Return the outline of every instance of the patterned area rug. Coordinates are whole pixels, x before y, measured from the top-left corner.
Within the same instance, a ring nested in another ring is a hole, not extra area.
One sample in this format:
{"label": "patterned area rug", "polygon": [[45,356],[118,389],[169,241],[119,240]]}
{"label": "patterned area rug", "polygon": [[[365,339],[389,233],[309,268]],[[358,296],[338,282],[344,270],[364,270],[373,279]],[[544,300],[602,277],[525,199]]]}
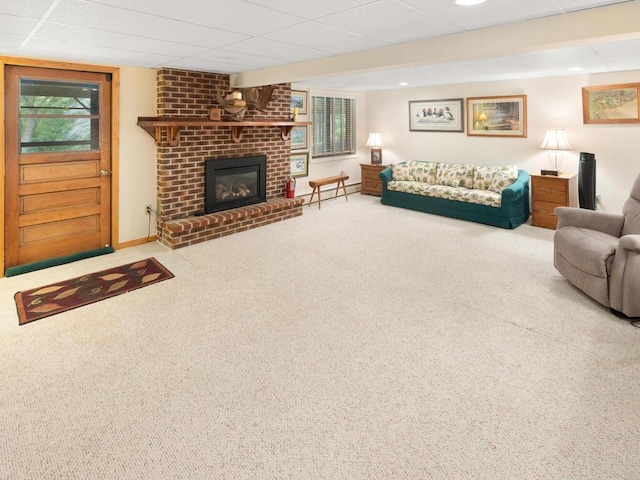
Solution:
{"label": "patterned area rug", "polygon": [[17,292],[14,296],[18,312],[20,325],[78,307],[92,303],[174,277],[175,276],[153,257],[147,259],[75,278],[57,283],[21,292]]}

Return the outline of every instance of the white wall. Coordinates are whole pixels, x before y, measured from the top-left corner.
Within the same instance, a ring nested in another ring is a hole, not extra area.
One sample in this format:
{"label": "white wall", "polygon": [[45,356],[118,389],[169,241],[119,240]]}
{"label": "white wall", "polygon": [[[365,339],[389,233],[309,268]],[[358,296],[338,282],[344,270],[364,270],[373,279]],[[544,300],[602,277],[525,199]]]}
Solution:
{"label": "white wall", "polygon": [[[576,75],[561,77],[464,84],[370,92],[366,94],[366,119],[358,119],[359,150],[368,155],[365,130],[381,132],[384,141],[383,156],[384,163],[412,160],[444,161],[488,165],[516,164],[521,168],[533,173],[549,166],[547,152],[539,149],[547,128],[565,128],[573,150],[564,153],[563,172],[577,172],[580,151],[595,153],[597,161],[597,192],[602,198],[599,210],[620,213],[634,180],[640,171],[640,124],[622,125],[584,125],[582,119],[582,103],[581,88],[585,86],[640,82],[640,71],[618,73],[590,75]],[[409,132],[408,105],[409,100],[423,100],[507,95],[526,94],[528,106],[528,138],[468,137],[465,133]]]}
{"label": "white wall", "polygon": [[[120,71],[120,135],[119,176],[119,243],[143,239],[148,236],[149,217],[143,213],[145,205],[152,205],[156,209],[156,148],[154,140],[136,123],[139,116],[156,116],[156,73],[154,69],[122,67]],[[156,235],[155,218],[152,218],[151,234]]]}

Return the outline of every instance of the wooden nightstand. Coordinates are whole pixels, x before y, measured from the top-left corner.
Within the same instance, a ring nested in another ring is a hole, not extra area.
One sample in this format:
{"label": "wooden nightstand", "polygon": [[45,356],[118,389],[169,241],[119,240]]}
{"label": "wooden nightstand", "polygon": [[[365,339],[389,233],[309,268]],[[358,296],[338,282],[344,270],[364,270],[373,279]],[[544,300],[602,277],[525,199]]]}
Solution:
{"label": "wooden nightstand", "polygon": [[382,181],[377,174],[389,166],[388,165],[380,164],[368,164],[361,164],[361,194],[367,194],[381,196],[382,194]]}
{"label": "wooden nightstand", "polygon": [[531,174],[531,201],[532,225],[546,228],[555,229],[557,224],[558,219],[554,212],[555,207],[562,206],[567,206],[578,207],[577,174],[560,174],[557,176],[545,176],[538,174]]}

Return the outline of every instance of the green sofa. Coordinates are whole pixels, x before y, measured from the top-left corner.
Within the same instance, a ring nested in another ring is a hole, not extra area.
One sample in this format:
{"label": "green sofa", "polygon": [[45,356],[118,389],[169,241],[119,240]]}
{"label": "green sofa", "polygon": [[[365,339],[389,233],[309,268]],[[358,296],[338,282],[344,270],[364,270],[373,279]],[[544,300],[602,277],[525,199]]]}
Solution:
{"label": "green sofa", "polygon": [[511,229],[516,228],[527,220],[530,214],[529,199],[529,173],[514,166],[504,166],[498,167],[447,163],[410,161],[393,165],[380,172],[379,176],[382,181],[382,204],[404,208]]}

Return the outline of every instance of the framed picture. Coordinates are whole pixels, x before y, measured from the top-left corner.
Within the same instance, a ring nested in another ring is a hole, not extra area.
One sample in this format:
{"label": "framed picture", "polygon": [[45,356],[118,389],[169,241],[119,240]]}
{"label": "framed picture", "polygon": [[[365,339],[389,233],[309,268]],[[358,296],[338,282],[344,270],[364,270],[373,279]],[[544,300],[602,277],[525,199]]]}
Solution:
{"label": "framed picture", "polygon": [[527,137],[527,120],[526,95],[514,95],[512,96],[476,97],[467,98],[467,135],[473,136]]}
{"label": "framed picture", "polygon": [[464,132],[464,122],[463,99],[459,99],[430,100],[414,101],[409,101],[409,123],[410,131],[449,132]]}
{"label": "framed picture", "polygon": [[583,115],[583,124],[615,124],[640,123],[640,94],[639,96],[640,83],[633,83],[629,84],[608,85],[587,87],[582,87]]}
{"label": "framed picture", "polygon": [[308,91],[291,90],[291,109],[297,106],[298,108],[298,114],[302,115],[306,115],[308,112],[307,106],[308,102]]}
{"label": "framed picture", "polygon": [[291,148],[293,150],[308,149],[308,131],[307,126],[294,126],[291,130],[290,134]]}
{"label": "framed picture", "polygon": [[307,153],[299,153],[297,154],[292,154],[290,158],[290,173],[292,177],[301,177],[308,176],[309,154]]}

